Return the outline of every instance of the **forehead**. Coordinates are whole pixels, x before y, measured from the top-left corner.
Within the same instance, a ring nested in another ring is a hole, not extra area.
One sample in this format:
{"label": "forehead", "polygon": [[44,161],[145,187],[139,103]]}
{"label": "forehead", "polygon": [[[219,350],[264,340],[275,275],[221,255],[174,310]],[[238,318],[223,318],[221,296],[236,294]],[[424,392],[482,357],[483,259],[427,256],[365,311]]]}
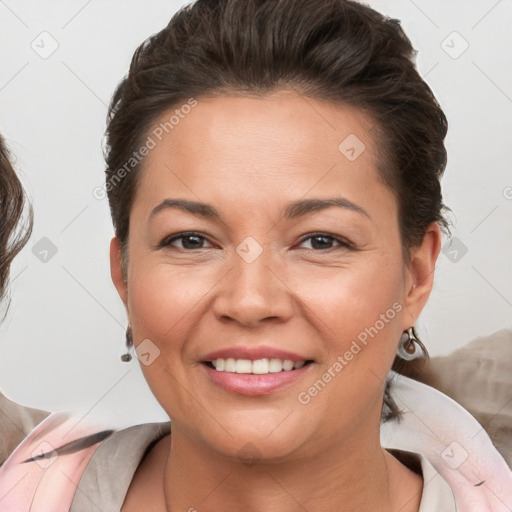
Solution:
{"label": "forehead", "polygon": [[375,128],[371,118],[358,109],[301,96],[293,91],[281,91],[265,96],[220,96],[212,98],[197,98],[197,104],[191,108],[182,108],[178,105],[159,116],[147,136],[152,138],[154,146],[143,161],[137,196],[143,195],[149,209],[166,195],[187,196],[193,198],[216,197],[224,201],[245,197],[247,206],[252,202],[260,206],[280,193],[285,201],[308,194],[316,196],[335,192],[361,202],[368,193],[389,195],[378,174],[379,154]]}

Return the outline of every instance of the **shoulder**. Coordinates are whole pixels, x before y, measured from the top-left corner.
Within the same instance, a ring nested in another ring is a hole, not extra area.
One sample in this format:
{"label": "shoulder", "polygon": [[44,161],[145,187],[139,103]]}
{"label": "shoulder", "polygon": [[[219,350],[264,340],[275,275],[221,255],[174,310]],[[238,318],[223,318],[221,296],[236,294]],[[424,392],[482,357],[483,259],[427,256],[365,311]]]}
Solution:
{"label": "shoulder", "polygon": [[[88,512],[90,508],[90,498],[100,510],[120,510],[125,501],[137,482],[144,481],[144,493],[151,493],[152,484],[151,480],[144,479],[144,467],[147,461],[156,455],[154,447],[165,442],[165,438],[171,431],[170,421],[160,423],[149,423],[131,426],[125,429],[116,432],[102,442],[91,458],[85,470],[79,483],[80,492],[76,492],[70,511],[75,512]],[[140,511],[140,506],[135,508]]]}
{"label": "shoulder", "polygon": [[403,414],[399,419],[381,424],[381,440],[383,446],[418,454],[423,456],[422,469],[435,469],[434,477],[445,481],[452,493],[458,510],[466,512],[494,512],[509,510],[512,505],[512,473],[505,460],[493,444],[485,430],[467,410],[448,396],[430,386],[391,372],[392,385],[391,392]]}
{"label": "shoulder", "polygon": [[508,464],[512,467],[512,373],[510,369],[512,365],[512,329],[506,328],[477,337],[449,354],[433,357],[428,360],[415,360],[403,374],[432,387],[453,399],[471,414],[483,427]]}
{"label": "shoulder", "polygon": [[[0,495],[2,499],[2,512],[27,510],[31,507],[41,511],[52,510],[51,504],[59,504],[59,508],[66,503],[70,504],[77,486],[73,483],[78,481],[91,456],[102,441],[112,434],[114,430],[89,422],[76,413],[59,412],[50,414],[32,430],[10,455],[0,468]],[[39,486],[44,476],[44,486]]]}
{"label": "shoulder", "polygon": [[49,412],[28,407],[26,407],[8,399],[0,392],[0,467],[7,458],[21,441],[45,418],[51,413]]}
{"label": "shoulder", "polygon": [[[32,430],[12,453],[0,468],[0,496],[2,500],[2,512],[16,512],[35,509],[39,512],[53,512],[57,509],[64,510],[89,510],[91,497],[110,505],[124,498],[123,485],[129,486],[132,477],[149,444],[170,431],[170,423],[150,423],[121,428],[87,419],[83,413],[71,412],[59,412],[51,414]],[[81,505],[79,496],[88,496],[87,503]]]}

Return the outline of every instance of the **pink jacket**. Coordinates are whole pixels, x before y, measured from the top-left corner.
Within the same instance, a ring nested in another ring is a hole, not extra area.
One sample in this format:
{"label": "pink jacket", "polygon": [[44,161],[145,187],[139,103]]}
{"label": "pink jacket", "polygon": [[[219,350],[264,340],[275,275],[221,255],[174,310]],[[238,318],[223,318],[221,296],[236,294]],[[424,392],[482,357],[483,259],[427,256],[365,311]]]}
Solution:
{"label": "pink jacket", "polygon": [[65,412],[50,413],[18,446],[0,468],[0,511],[5,512],[68,512],[74,497],[77,485],[90,459],[102,440],[109,436],[114,430],[101,428],[97,425],[81,419],[79,415]]}

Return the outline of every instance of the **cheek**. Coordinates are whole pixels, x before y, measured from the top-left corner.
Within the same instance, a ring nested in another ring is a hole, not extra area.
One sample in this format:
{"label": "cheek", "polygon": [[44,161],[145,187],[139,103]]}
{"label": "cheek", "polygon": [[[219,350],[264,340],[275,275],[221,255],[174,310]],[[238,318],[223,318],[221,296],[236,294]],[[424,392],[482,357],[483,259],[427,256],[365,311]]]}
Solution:
{"label": "cheek", "polygon": [[[388,255],[373,254],[340,268],[320,269],[296,277],[295,282],[291,281],[290,287],[315,315],[310,315],[310,321],[314,321],[325,333],[330,334],[325,338],[331,340],[332,348],[343,350],[347,341],[355,338],[377,322],[377,330],[387,331],[390,324],[399,323],[399,313],[403,308],[403,284],[399,266],[390,263]],[[385,320],[380,321],[382,314]]]}
{"label": "cheek", "polygon": [[157,347],[152,349],[158,356],[149,364],[140,364],[145,379],[153,394],[162,407],[170,415],[180,411],[186,411],[193,407],[189,393],[182,392],[187,381],[187,373],[190,369],[184,362],[190,359],[183,354],[188,350],[187,340],[194,336],[194,330],[201,320],[197,317],[202,299],[208,290],[207,286],[202,284],[202,279],[191,269],[178,269],[163,265],[154,265],[149,258],[135,261],[132,257],[128,286],[128,307],[135,347],[148,339]]}
{"label": "cheek", "polygon": [[212,288],[211,280],[206,273],[196,268],[188,267],[178,267],[157,263],[152,263],[150,258],[142,258],[136,261],[134,257],[128,284],[128,307],[133,329],[139,332],[139,336],[154,337],[156,341],[166,339],[179,338],[179,334],[193,321],[195,313],[199,310],[201,302]]}
{"label": "cheek", "polygon": [[311,382],[307,382],[299,398],[300,404],[307,404],[321,416],[328,410],[330,416],[336,419],[333,425],[338,425],[355,417],[363,417],[370,408],[380,407],[383,382],[393,361],[401,331],[401,322],[403,307],[403,287],[400,261],[391,262],[391,256],[373,254],[362,263],[341,269],[320,279],[313,273],[309,275],[309,286],[304,286],[298,295],[308,297],[308,305],[313,314],[309,314],[309,322],[323,333],[324,355],[319,373]]}

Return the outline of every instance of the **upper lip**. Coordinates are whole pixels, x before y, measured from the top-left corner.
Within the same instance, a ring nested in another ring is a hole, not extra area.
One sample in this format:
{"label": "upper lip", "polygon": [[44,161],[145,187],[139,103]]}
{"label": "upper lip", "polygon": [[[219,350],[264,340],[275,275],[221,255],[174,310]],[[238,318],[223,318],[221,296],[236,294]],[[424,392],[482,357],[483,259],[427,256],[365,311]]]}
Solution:
{"label": "upper lip", "polygon": [[231,347],[211,352],[205,355],[201,359],[203,362],[212,361],[219,358],[224,359],[232,358],[237,359],[257,360],[266,358],[271,359],[291,360],[295,363],[312,359],[289,351],[265,346],[250,347],[242,346],[237,347]]}

